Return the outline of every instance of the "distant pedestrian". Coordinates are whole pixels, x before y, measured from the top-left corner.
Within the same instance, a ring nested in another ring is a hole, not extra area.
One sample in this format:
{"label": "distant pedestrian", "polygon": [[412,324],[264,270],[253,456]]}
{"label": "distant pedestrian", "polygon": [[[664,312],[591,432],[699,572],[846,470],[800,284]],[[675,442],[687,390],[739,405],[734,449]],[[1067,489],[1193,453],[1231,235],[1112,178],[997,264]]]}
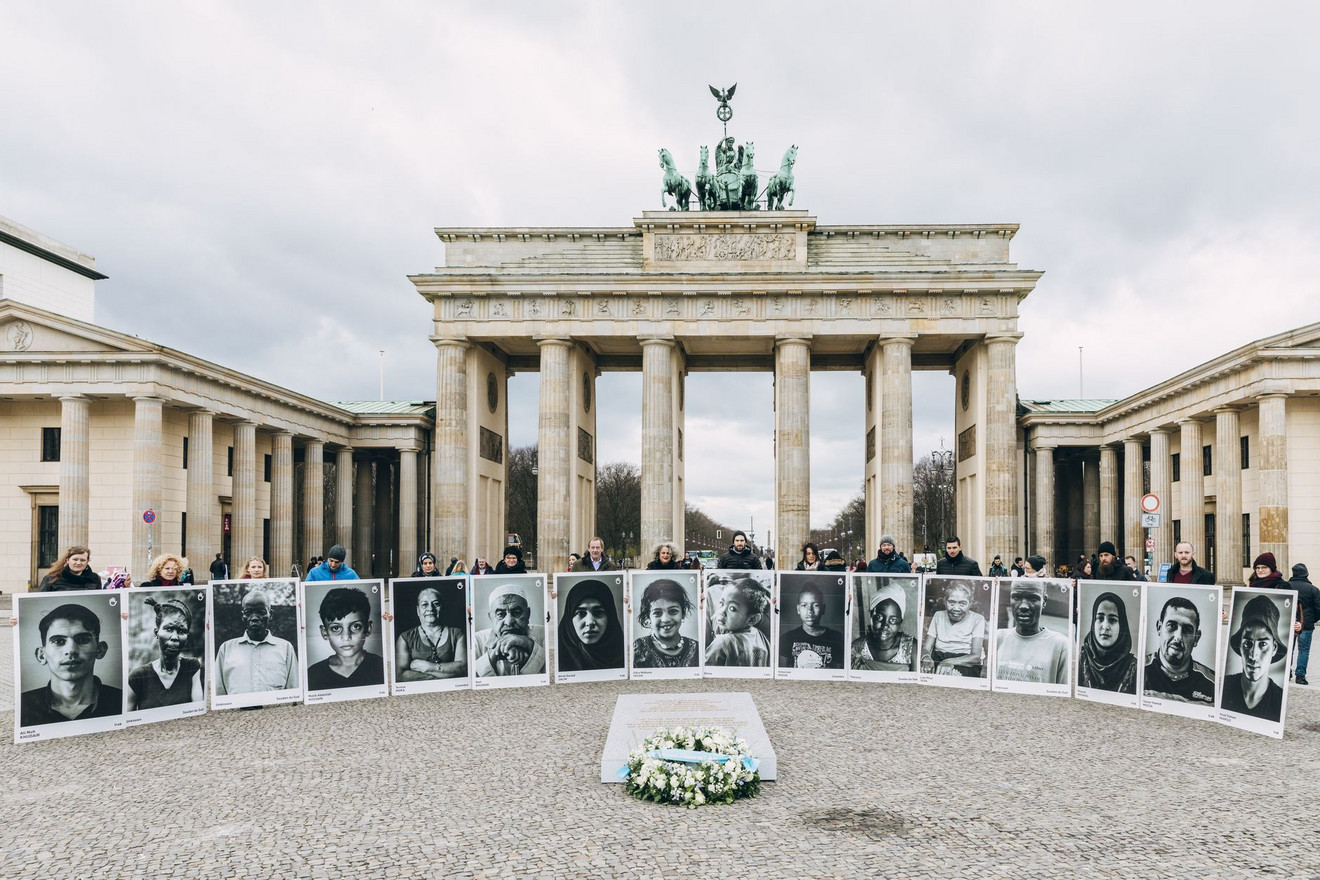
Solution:
{"label": "distant pedestrian", "polygon": [[1003,564],[1001,555],[996,554],[993,558],[987,574],[990,577],[1007,577],[1009,573],[1007,568]]}
{"label": "distant pedestrian", "polygon": [[223,580],[228,578],[228,566],[221,553],[217,553],[214,560],[211,562],[209,567],[211,579],[216,580]]}
{"label": "distant pedestrian", "polygon": [[1309,573],[1306,565],[1299,563],[1292,566],[1292,575],[1287,585],[1298,592],[1296,619],[1294,623],[1296,654],[1295,681],[1301,685],[1309,685],[1306,675],[1314,627],[1320,618],[1320,590],[1309,581]]}
{"label": "distant pedestrian", "polygon": [[1013,563],[1010,567],[1010,577],[1021,577],[1025,576],[1025,570],[1023,557],[1019,556],[1015,558]]}
{"label": "distant pedestrian", "polygon": [[1136,580],[1142,582],[1147,581],[1147,578],[1142,570],[1138,565],[1135,557],[1129,555],[1125,557],[1125,562],[1129,569],[1133,571]]}

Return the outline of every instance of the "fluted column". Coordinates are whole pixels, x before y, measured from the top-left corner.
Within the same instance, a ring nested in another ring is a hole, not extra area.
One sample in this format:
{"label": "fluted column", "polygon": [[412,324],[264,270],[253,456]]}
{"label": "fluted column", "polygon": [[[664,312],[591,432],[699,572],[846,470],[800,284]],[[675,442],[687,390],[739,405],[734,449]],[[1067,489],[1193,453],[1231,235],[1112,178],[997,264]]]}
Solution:
{"label": "fluted column", "polygon": [[324,492],[324,440],[312,439],[305,442],[304,453],[303,501],[302,507],[303,521],[302,525],[304,554],[310,557],[325,555],[328,549],[324,542],[323,524]]}
{"label": "fluted column", "polygon": [[419,556],[417,528],[418,510],[417,471],[418,452],[416,448],[406,447],[399,450],[399,467],[398,536],[399,558],[397,566],[398,576],[409,575]]}
{"label": "fluted column", "polygon": [[1100,481],[1097,463],[1089,460],[1082,460],[1082,470],[1083,512],[1083,548],[1087,553],[1095,552],[1101,540],[1112,540],[1112,534],[1101,535],[1100,522],[1101,505],[1100,500]]}
{"label": "fluted column", "polygon": [[1242,487],[1241,483],[1239,410],[1235,407],[1222,407],[1215,410],[1216,420],[1216,433],[1214,449],[1214,466],[1216,481],[1216,538],[1217,550],[1215,571],[1216,579],[1220,584],[1238,584],[1242,579]]}
{"label": "fluted column", "polygon": [[1180,437],[1181,539],[1192,543],[1195,552],[1202,561],[1206,561],[1208,556],[1205,540],[1204,519],[1204,493],[1203,456],[1201,422],[1194,419],[1186,419],[1179,422],[1181,433]]}
{"label": "fluted column", "polygon": [[671,338],[647,338],[641,340],[642,359],[641,506],[641,547],[644,553],[662,541],[673,540],[675,499],[674,362],[675,341]]}
{"label": "fluted column", "polygon": [[782,338],[776,341],[774,391],[775,413],[776,513],[775,542],[777,560],[794,559],[796,549],[809,538],[810,484],[809,442],[810,428],[810,341],[805,338]]}
{"label": "fluted column", "polygon": [[998,553],[1012,559],[1017,541],[1016,452],[1016,411],[1015,348],[1019,334],[986,338],[988,368],[986,412],[986,479],[985,488],[986,558]]}
{"label": "fluted column", "polygon": [[433,479],[433,550],[439,555],[465,556],[468,552],[468,487],[470,434],[466,362],[468,343],[462,340],[436,339],[437,352],[436,403],[432,475]]}
{"label": "fluted column", "polygon": [[[132,536],[132,554],[128,570],[134,574],[145,573],[153,555],[161,552],[161,518],[163,510],[162,479],[162,433],[163,399],[151,396],[134,397],[134,434]],[[149,509],[155,511],[158,520],[153,528],[154,547],[148,548],[148,526],[143,520],[143,512]]]}
{"label": "fluted column", "polygon": [[349,560],[353,559],[353,514],[353,449],[345,446],[336,451],[336,530],[335,542],[344,545],[349,552]]}
{"label": "fluted column", "polygon": [[232,488],[232,551],[234,558],[231,562],[231,568],[243,565],[249,558],[261,554],[261,537],[258,531],[256,511],[256,424],[249,421],[241,421],[234,426],[234,470]]}
{"label": "fluted column", "polygon": [[1151,493],[1157,496],[1160,502],[1161,526],[1150,531],[1154,543],[1152,573],[1158,574],[1160,563],[1173,562],[1172,517],[1172,489],[1169,432],[1164,429],[1152,429],[1150,433],[1151,452],[1150,465],[1150,482]]}
{"label": "fluted column", "polygon": [[1274,554],[1280,570],[1286,573],[1290,570],[1288,561],[1289,539],[1289,506],[1286,419],[1287,395],[1279,393],[1262,395],[1259,399],[1259,419],[1258,432],[1260,449],[1258,472],[1259,516],[1259,536],[1260,552],[1270,552]]}
{"label": "fluted column", "polygon": [[1055,544],[1055,470],[1054,455],[1055,445],[1039,445],[1034,448],[1034,457],[1036,481],[1036,529],[1034,553],[1044,556],[1051,571],[1058,562]]}
{"label": "fluted column", "polygon": [[395,501],[394,482],[396,475],[391,462],[381,458],[377,463],[377,478],[374,483],[375,493],[375,518],[379,532],[375,563],[368,568],[373,576],[395,576],[392,567],[393,558],[397,553],[396,539],[398,522],[395,516]]}
{"label": "fluted column", "polygon": [[201,583],[210,581],[209,565],[221,548],[218,531],[218,500],[214,486],[213,439],[214,413],[202,410],[191,412],[189,418],[189,457],[186,482],[186,508],[188,516],[188,553],[195,578]]}
{"label": "fluted column", "polygon": [[906,337],[882,339],[882,382],[881,391],[880,533],[890,535],[900,542],[898,550],[914,549],[913,506],[913,445],[912,424],[913,412],[911,356],[914,339]]}
{"label": "fluted column", "polygon": [[1099,524],[1101,540],[1112,541],[1121,546],[1123,550],[1135,556],[1140,556],[1138,550],[1126,546],[1120,531],[1117,461],[1116,449],[1111,445],[1106,444],[1100,447],[1099,477]]}
{"label": "fluted column", "polygon": [[272,572],[279,576],[287,576],[293,563],[294,532],[293,501],[293,435],[286,431],[280,431],[273,436],[270,507],[271,535],[271,557],[269,561]]}
{"label": "fluted column", "polygon": [[58,548],[60,553],[73,546],[88,546],[90,499],[89,468],[90,434],[88,398],[82,395],[61,395],[61,422],[60,445]]}
{"label": "fluted column", "polygon": [[370,576],[370,560],[374,550],[374,514],[373,459],[364,457],[357,460],[354,495],[354,558],[356,562],[355,569],[360,566],[363,576]]}
{"label": "fluted column", "polygon": [[570,484],[573,447],[569,359],[572,342],[562,338],[547,338],[538,340],[540,348],[540,387],[538,433],[538,526],[536,560],[537,568],[543,571],[556,571],[566,564],[570,548]]}
{"label": "fluted column", "polygon": [[1145,560],[1144,530],[1141,525],[1141,515],[1140,500],[1144,493],[1143,445],[1139,439],[1124,439],[1124,486],[1122,507],[1123,511],[1124,545],[1125,552],[1134,556],[1139,560]]}

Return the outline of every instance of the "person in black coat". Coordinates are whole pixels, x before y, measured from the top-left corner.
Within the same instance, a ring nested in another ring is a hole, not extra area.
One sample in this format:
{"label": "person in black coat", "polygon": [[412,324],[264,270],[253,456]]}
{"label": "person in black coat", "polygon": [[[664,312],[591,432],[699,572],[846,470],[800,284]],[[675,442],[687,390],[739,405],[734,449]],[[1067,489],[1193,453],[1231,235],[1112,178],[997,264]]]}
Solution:
{"label": "person in black coat", "polygon": [[503,557],[494,570],[496,574],[519,574],[527,572],[522,556],[522,552],[519,547],[511,545],[504,548]]}
{"label": "person in black coat", "polygon": [[1320,617],[1320,589],[1309,581],[1309,573],[1306,565],[1299,563],[1292,566],[1292,576],[1288,582],[1288,586],[1297,591],[1296,619],[1294,623],[1296,654],[1295,682],[1304,686],[1309,684],[1306,678],[1310,649],[1314,628]]}
{"label": "person in black coat", "polygon": [[653,551],[653,560],[646,565],[647,570],[676,570],[684,567],[681,563],[677,549],[671,542],[660,542]]}
{"label": "person in black coat", "polygon": [[1108,581],[1137,581],[1135,574],[1118,555],[1116,546],[1112,542],[1106,541],[1100,544],[1096,557],[1091,562],[1091,570],[1090,574],[1079,573],[1079,578],[1085,578]]}
{"label": "person in black coat", "polygon": [[76,546],[67,549],[55,562],[48,573],[40,582],[38,591],[64,591],[102,589],[101,577],[89,567],[90,551],[87,547]]}
{"label": "person in black coat", "polygon": [[745,532],[738,530],[733,533],[733,542],[728,552],[720,558],[717,568],[722,569],[762,569],[761,562],[752,552]]}
{"label": "person in black coat", "polygon": [[946,555],[937,561],[936,575],[974,576],[978,577],[982,576],[982,572],[977,561],[967,556],[962,552],[960,538],[955,535],[946,541]]}
{"label": "person in black coat", "polygon": [[1215,582],[1214,576],[1207,570],[1197,564],[1194,558],[1194,548],[1190,541],[1179,541],[1175,548],[1174,556],[1177,564],[1170,568],[1167,575],[1167,582],[1214,586]]}

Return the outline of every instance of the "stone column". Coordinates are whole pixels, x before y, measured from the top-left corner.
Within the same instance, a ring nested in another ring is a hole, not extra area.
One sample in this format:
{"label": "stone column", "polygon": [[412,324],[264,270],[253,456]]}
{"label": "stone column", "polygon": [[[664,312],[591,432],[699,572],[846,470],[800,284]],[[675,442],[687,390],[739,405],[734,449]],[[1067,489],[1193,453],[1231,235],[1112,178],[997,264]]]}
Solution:
{"label": "stone column", "polygon": [[280,431],[273,436],[270,507],[271,535],[271,557],[269,561],[272,573],[278,576],[287,576],[293,563],[294,530],[293,503],[293,434],[286,431]]}
{"label": "stone column", "polygon": [[470,435],[466,361],[469,344],[464,340],[436,339],[437,357],[435,430],[432,458],[433,488],[433,550],[439,557],[466,556],[470,549],[468,545],[468,460]]}
{"label": "stone column", "polygon": [[[143,581],[152,556],[161,552],[163,502],[161,473],[162,469],[162,433],[163,399],[151,396],[134,397],[134,434],[132,536],[132,554],[128,564],[129,572]],[[148,526],[143,520],[143,512],[149,509],[155,511],[158,520],[152,528],[154,543],[152,548],[148,549]]]}
{"label": "stone column", "polygon": [[406,576],[411,573],[419,555],[417,527],[418,513],[417,469],[418,453],[416,447],[404,447],[399,449],[398,551],[399,555],[397,567],[398,576]]}
{"label": "stone column", "polygon": [[1144,463],[1143,444],[1138,439],[1125,439],[1123,443],[1124,447],[1124,483],[1123,504],[1124,552],[1144,561],[1145,557],[1144,530],[1141,526],[1140,500],[1144,492]]}
{"label": "stone column", "polygon": [[329,548],[325,545],[323,531],[324,477],[324,440],[312,439],[305,443],[304,454],[303,502],[302,506],[303,522],[303,540],[304,554],[310,557],[325,555]]}
{"label": "stone column", "polygon": [[1201,422],[1193,418],[1179,421],[1181,431],[1180,470],[1181,504],[1181,539],[1192,543],[1195,552],[1201,561],[1206,562],[1208,554],[1205,542],[1204,519],[1204,489],[1203,458]]}
{"label": "stone column", "polygon": [[998,553],[1012,559],[1017,544],[1016,441],[1016,417],[1015,346],[1020,334],[988,337],[986,341],[988,366],[986,412],[985,515],[986,557]]}
{"label": "stone column", "polygon": [[[907,336],[882,339],[880,484],[880,533],[895,537],[904,553],[914,549],[913,506],[913,462],[911,353],[915,340]],[[868,557],[875,549],[868,546],[866,550]]]}
{"label": "stone column", "polygon": [[373,460],[367,456],[357,459],[354,495],[354,557],[366,572],[370,571],[369,565],[374,549],[374,507]]}
{"label": "stone column", "polygon": [[1083,509],[1083,548],[1087,553],[1095,552],[1101,540],[1112,540],[1113,536],[1109,534],[1101,535],[1100,522],[1101,509],[1100,498],[1100,478],[1097,463],[1083,458],[1081,462],[1082,472]]}
{"label": "stone column", "polygon": [[348,560],[351,566],[354,557],[353,536],[353,451],[351,447],[343,447],[336,452],[336,533],[335,542],[344,545],[349,552]]}
{"label": "stone column", "polygon": [[231,570],[243,566],[250,557],[259,555],[261,550],[261,537],[258,531],[256,511],[256,424],[249,421],[240,421],[234,427],[234,472],[232,482],[232,553]]}
{"label": "stone column", "polygon": [[565,566],[570,549],[570,482],[573,448],[569,358],[572,342],[563,338],[544,338],[537,341],[540,348],[540,386],[538,436],[538,526],[536,557],[537,568],[542,571],[556,571]]}
{"label": "stone column", "polygon": [[88,398],[82,395],[61,395],[61,422],[60,443],[58,549],[60,553],[73,546],[88,546],[90,498],[89,469],[90,434]]}
{"label": "stone column", "polygon": [[795,558],[798,548],[809,538],[810,482],[809,442],[810,426],[810,342],[807,337],[778,338],[775,348],[774,401],[775,405],[776,521],[774,540],[777,559],[787,561]]}
{"label": "stone column", "polygon": [[1150,483],[1151,493],[1157,496],[1160,502],[1161,526],[1150,531],[1154,544],[1152,570],[1152,576],[1158,576],[1160,563],[1173,562],[1172,517],[1172,489],[1169,432],[1164,429],[1152,429],[1150,433],[1151,454],[1150,463]]}
{"label": "stone column", "polygon": [[1259,539],[1260,551],[1273,553],[1280,571],[1286,573],[1291,570],[1288,560],[1289,538],[1289,511],[1286,395],[1282,393],[1270,393],[1259,397],[1258,445],[1260,450],[1258,467],[1259,521]]}
{"label": "stone column", "polygon": [[1216,409],[1216,435],[1214,449],[1214,467],[1216,479],[1216,534],[1217,552],[1215,574],[1218,584],[1237,584],[1242,581],[1242,492],[1240,458],[1240,436],[1239,411],[1237,407],[1226,406]]}
{"label": "stone column", "polygon": [[675,468],[674,394],[675,384],[673,351],[675,347],[673,338],[642,338],[642,394],[640,547],[646,552],[662,541],[674,540]]}
{"label": "stone column", "polygon": [[221,548],[218,524],[218,501],[214,486],[213,439],[213,412],[200,410],[189,413],[189,458],[186,481],[186,508],[188,515],[188,547],[191,566],[198,583],[208,582],[210,578],[209,565]]}
{"label": "stone column", "polygon": [[[395,498],[395,473],[393,463],[382,458],[377,461],[375,487],[375,518],[378,528],[379,536],[375,564],[369,568],[373,576],[389,577],[394,576],[393,558],[397,553],[396,535],[398,522],[396,517]],[[405,574],[412,573],[410,568]]]}
{"label": "stone column", "polygon": [[1120,546],[1121,552],[1130,553],[1135,556],[1141,555],[1136,551],[1127,548],[1120,532],[1117,457],[1115,447],[1107,444],[1100,447],[1099,478],[1099,525],[1101,540],[1111,541]]}
{"label": "stone column", "polygon": [[1036,481],[1036,531],[1034,552],[1027,555],[1044,555],[1051,572],[1060,561],[1057,557],[1055,542],[1055,482],[1054,445],[1039,445],[1034,448],[1034,457]]}

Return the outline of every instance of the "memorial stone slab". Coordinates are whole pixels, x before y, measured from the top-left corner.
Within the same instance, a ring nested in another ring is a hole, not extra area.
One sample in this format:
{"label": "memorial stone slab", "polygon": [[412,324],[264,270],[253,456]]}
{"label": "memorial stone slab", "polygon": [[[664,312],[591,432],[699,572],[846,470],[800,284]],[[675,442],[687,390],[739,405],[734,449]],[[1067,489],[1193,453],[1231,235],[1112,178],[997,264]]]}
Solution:
{"label": "memorial stone slab", "polygon": [[658,728],[681,726],[716,726],[730,731],[747,742],[752,755],[760,761],[759,771],[763,781],[774,781],[777,776],[777,760],[751,695],[746,692],[727,693],[651,694],[625,694],[618,697],[601,763],[601,782],[606,783],[621,783],[617,771],[627,763],[628,755],[648,736]]}

